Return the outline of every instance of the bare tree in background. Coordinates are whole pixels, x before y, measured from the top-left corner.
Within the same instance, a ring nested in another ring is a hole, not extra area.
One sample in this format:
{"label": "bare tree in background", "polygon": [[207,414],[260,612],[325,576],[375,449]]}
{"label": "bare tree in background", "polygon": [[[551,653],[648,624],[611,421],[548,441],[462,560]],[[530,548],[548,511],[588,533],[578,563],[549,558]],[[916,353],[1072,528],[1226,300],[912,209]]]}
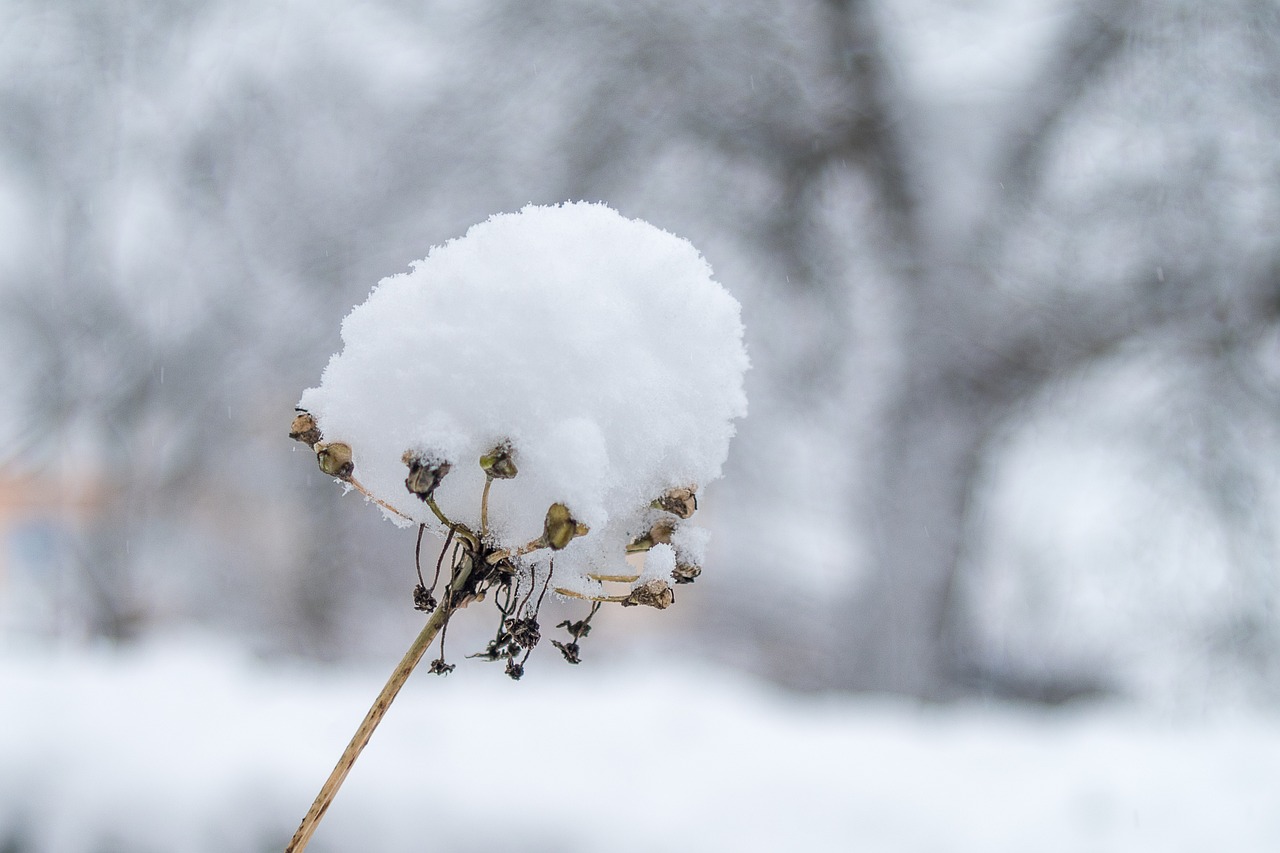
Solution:
{"label": "bare tree in background", "polygon": [[[817,680],[851,688],[939,697],[977,682],[1036,699],[1057,700],[1100,686],[1101,674],[995,671],[975,660],[956,586],[970,539],[983,470],[1009,426],[1046,389],[1136,346],[1156,347],[1203,365],[1231,366],[1197,389],[1209,417],[1191,428],[1212,431],[1224,407],[1275,413],[1275,386],[1260,394],[1258,345],[1273,333],[1280,309],[1280,245],[1267,221],[1280,191],[1277,11],[1270,3],[1231,3],[1206,12],[1195,4],[1074,3],[1036,74],[1013,85],[982,157],[963,147],[985,115],[956,118],[909,91],[895,67],[878,3],[831,0],[825,3],[765,4],[718,14],[736,28],[728,36],[704,20],[679,17],[657,25],[663,6],[615,10],[619,47],[609,40],[608,59],[570,145],[582,194],[610,197],[650,170],[673,139],[738,165],[768,186],[767,203],[753,208],[732,197],[718,199],[745,244],[759,245],[792,285],[792,299],[821,299],[830,326],[808,327],[818,362],[848,335],[845,289],[861,286],[838,258],[850,243],[871,254],[893,290],[896,362],[865,467],[866,489],[852,517],[869,549],[869,573],[847,601],[832,603],[834,626],[820,641],[835,661]],[[1200,456],[1196,464],[1237,475],[1218,505],[1229,531],[1266,515],[1265,503],[1246,511],[1242,495],[1261,496],[1246,459]],[[1275,658],[1274,583],[1261,583],[1250,605]],[[812,380],[819,397],[831,389],[817,370],[773,376],[781,385]],[[972,200],[959,206],[945,180],[967,171]],[[764,639],[781,641],[776,625],[748,622]],[[853,203],[832,203],[839,190],[854,196]]]}
{"label": "bare tree in background", "polygon": [[[766,580],[738,590],[737,622],[716,627],[774,649],[773,674],[797,683],[938,697],[978,685],[1050,700],[1094,687],[1096,673],[1023,672],[982,659],[959,586],[974,543],[983,478],[1008,431],[1055,386],[1136,350],[1159,353],[1188,402],[1185,432],[1216,451],[1186,456],[1227,531],[1252,531],[1239,559],[1256,567],[1238,607],[1261,660],[1278,657],[1267,498],[1248,457],[1275,446],[1236,436],[1231,423],[1275,417],[1276,383],[1257,356],[1280,317],[1280,131],[1280,12],[1265,0],[1049,3],[1059,28],[1034,72],[1018,66],[996,97],[968,106],[910,76],[894,34],[893,5],[864,0],[483,4],[466,11],[395,2],[304,17],[228,2],[122,11],[109,4],[16,5],[9,13],[21,43],[45,46],[11,62],[0,96],[5,168],[21,179],[26,216],[44,225],[7,271],[3,295],[27,390],[28,452],[56,456],[71,438],[90,444],[116,488],[114,505],[83,564],[102,592],[101,631],[123,635],[146,610],[151,577],[132,577],[140,530],[188,523],[201,502],[288,508],[280,515],[250,512],[215,563],[239,566],[214,584],[241,620],[309,625],[307,649],[332,655],[350,638],[341,611],[400,588],[350,565],[355,553],[377,564],[386,546],[339,523],[332,494],[305,486],[315,476],[287,452],[279,420],[337,345],[334,321],[377,280],[493,211],[568,198],[602,199],[691,238],[744,299],[754,358],[753,401],[724,500],[730,521],[794,518],[785,537],[768,523],[740,523],[716,552]],[[861,552],[840,556],[858,581],[778,608],[778,568],[796,539],[839,538],[847,528]],[[270,551],[268,525],[285,538],[302,517],[329,519],[309,547]],[[795,471],[794,435],[812,439],[808,467]],[[805,502],[842,501],[839,511],[816,516]]]}

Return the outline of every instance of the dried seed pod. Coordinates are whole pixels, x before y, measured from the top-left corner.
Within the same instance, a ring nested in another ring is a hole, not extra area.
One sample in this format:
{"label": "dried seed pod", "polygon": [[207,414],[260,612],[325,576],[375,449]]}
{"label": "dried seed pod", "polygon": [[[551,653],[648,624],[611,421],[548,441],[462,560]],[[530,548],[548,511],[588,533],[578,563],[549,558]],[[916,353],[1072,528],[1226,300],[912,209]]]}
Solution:
{"label": "dried seed pod", "polygon": [[576,665],[581,663],[580,652],[580,648],[577,642],[563,643],[556,640],[551,640],[552,644],[560,651],[567,662]]}
{"label": "dried seed pod", "polygon": [[591,630],[591,626],[587,620],[580,620],[576,622],[572,622],[565,620],[555,626],[558,628],[565,628],[576,640],[587,636]]}
{"label": "dried seed pod", "polygon": [[435,490],[451,467],[448,462],[423,456],[407,450],[402,457],[402,461],[409,467],[409,474],[405,481],[407,490],[424,501],[431,499]]}
{"label": "dried seed pod", "polygon": [[648,535],[649,539],[655,544],[668,544],[672,541],[672,537],[676,526],[675,522],[669,519],[660,519],[651,528]]}
{"label": "dried seed pod", "polygon": [[308,412],[299,410],[292,422],[288,437],[306,444],[309,448],[322,441],[322,435],[316,424],[314,417]]}
{"label": "dried seed pod", "polygon": [[626,548],[627,553],[635,553],[648,551],[656,544],[670,544],[676,526],[674,521],[668,518],[661,518],[655,522],[647,533],[631,542]]}
{"label": "dried seed pod", "polygon": [[532,648],[537,645],[541,637],[539,623],[532,617],[521,619],[509,619],[506,623],[506,627],[512,641],[525,648]]}
{"label": "dried seed pod", "polygon": [[700,566],[686,563],[677,562],[676,568],[672,571],[672,577],[676,584],[686,584],[691,583],[701,574],[702,570]]}
{"label": "dried seed pod", "polygon": [[513,452],[510,444],[504,443],[481,457],[479,461],[482,468],[489,476],[498,479],[511,479],[518,475],[518,470],[513,460]]}
{"label": "dried seed pod", "polygon": [[438,659],[433,660],[429,666],[428,670],[430,674],[443,675],[447,675],[455,669],[456,665],[446,663],[442,657]]}
{"label": "dried seed pod", "polygon": [[434,611],[438,605],[437,601],[424,585],[420,584],[415,587],[413,594],[414,609],[429,613]]}
{"label": "dried seed pod", "polygon": [[674,603],[674,593],[669,585],[665,580],[658,578],[653,578],[636,587],[620,604],[625,607],[642,605],[653,607],[657,609],[665,609]]}
{"label": "dried seed pod", "polygon": [[696,487],[670,489],[651,504],[653,507],[673,514],[682,519],[689,519],[697,509]]}
{"label": "dried seed pod", "polygon": [[315,445],[318,463],[321,470],[325,473],[336,478],[346,480],[350,478],[354,469],[352,451],[349,445],[343,443],[335,442],[327,444],[319,443]]}
{"label": "dried seed pod", "polygon": [[543,541],[553,550],[560,550],[566,547],[574,538],[585,535],[589,532],[589,528],[573,518],[567,506],[561,503],[555,503],[549,507],[544,523]]}

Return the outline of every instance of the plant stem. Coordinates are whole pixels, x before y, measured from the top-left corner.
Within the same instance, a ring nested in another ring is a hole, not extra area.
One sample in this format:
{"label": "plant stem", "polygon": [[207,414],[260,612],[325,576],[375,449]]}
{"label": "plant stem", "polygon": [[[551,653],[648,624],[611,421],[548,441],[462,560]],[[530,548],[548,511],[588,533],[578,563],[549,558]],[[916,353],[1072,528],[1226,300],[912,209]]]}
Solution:
{"label": "plant stem", "polygon": [[540,537],[514,549],[505,549],[491,552],[485,560],[490,565],[495,565],[505,559],[523,556],[548,546],[544,537]]}
{"label": "plant stem", "polygon": [[347,477],[345,481],[358,491],[369,500],[386,510],[406,520],[412,520],[408,515],[381,499],[372,494],[366,487],[353,477]]}
{"label": "plant stem", "polygon": [[597,603],[620,603],[629,599],[629,594],[592,596],[583,594],[567,589],[559,587],[554,587],[555,592],[565,597]]}
{"label": "plant stem", "polygon": [[464,556],[449,587],[456,594],[445,597],[444,603],[434,611],[394,671],[371,707],[305,816],[293,838],[285,849],[285,853],[302,853],[354,764],[405,682],[454,611],[462,604],[457,594],[465,584],[472,570],[472,558]]}
{"label": "plant stem", "polygon": [[493,480],[492,474],[488,474],[483,489],[481,501],[481,510],[480,535],[482,539],[488,536],[488,499]]}
{"label": "plant stem", "polygon": [[424,502],[442,524],[447,528],[453,530],[456,534],[469,542],[473,549],[478,550],[480,546],[480,540],[465,524],[455,523],[448,519],[431,496],[423,497]]}

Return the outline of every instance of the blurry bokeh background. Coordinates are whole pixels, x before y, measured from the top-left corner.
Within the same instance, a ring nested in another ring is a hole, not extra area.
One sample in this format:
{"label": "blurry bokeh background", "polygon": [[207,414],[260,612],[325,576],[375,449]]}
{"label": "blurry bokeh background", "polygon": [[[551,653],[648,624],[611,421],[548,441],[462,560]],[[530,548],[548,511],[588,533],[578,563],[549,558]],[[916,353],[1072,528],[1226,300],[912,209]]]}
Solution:
{"label": "blurry bokeh background", "polygon": [[[133,830],[164,809],[162,783],[138,795],[148,808],[102,808],[103,820],[42,810],[70,763],[29,787],[43,749],[74,740],[121,665],[154,691],[216,658],[228,667],[289,673],[294,685],[387,670],[414,633],[412,537],[336,487],[286,435],[293,405],[339,345],[339,320],[373,285],[492,213],[569,199],[603,201],[691,240],[745,307],[751,411],[699,515],[715,536],[703,578],[666,614],[614,613],[598,635],[596,668],[679,666],[785,693],[778,731],[825,703],[894,720],[924,700],[949,708],[1118,708],[1179,719],[1230,712],[1274,721],[1280,684],[1280,6],[1273,0],[738,0],[734,2],[193,2],[0,0],[0,656],[0,714],[15,752],[0,755],[0,850],[274,850],[346,739],[298,745],[310,768],[271,811],[265,840],[182,827],[160,841]],[[1099,825],[1064,810],[1054,844],[974,835],[975,849],[1077,849],[1063,827]],[[780,829],[637,850],[784,844]],[[367,835],[399,815],[389,811],[333,849],[418,849]],[[1258,817],[1232,849],[1276,849],[1280,824]],[[1251,792],[1280,779],[1226,762],[1218,769]],[[525,677],[572,685],[548,649]],[[355,726],[376,677],[336,716],[335,731]],[[567,843],[560,824],[524,837],[526,850]],[[61,695],[64,729],[27,707]],[[1277,727],[1265,727],[1240,753],[1280,747]],[[458,827],[451,849],[489,849]],[[839,850],[855,831],[800,845]],[[1148,849],[1104,832],[1100,849]],[[170,664],[127,662],[163,648]]]}

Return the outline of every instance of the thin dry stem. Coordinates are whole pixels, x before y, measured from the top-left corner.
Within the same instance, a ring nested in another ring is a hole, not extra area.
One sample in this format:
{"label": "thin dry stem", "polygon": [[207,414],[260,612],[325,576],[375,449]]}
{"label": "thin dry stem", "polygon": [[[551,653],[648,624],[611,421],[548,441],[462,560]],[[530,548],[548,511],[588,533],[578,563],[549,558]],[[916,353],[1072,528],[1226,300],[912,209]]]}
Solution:
{"label": "thin dry stem", "polygon": [[382,508],[406,520],[413,521],[410,517],[385,501],[375,496],[357,480],[353,477],[348,477],[346,481],[364,496]]}
{"label": "thin dry stem", "polygon": [[481,543],[478,537],[464,524],[452,522],[443,512],[435,501],[433,497],[427,497],[422,500],[442,524],[453,531],[460,537],[466,540],[475,549],[479,549]]}
{"label": "thin dry stem", "polygon": [[[447,596],[444,604],[433,613],[390,677],[368,712],[308,811],[291,841],[285,849],[285,853],[302,853],[361,752],[365,747],[403,685],[437,635],[461,602],[454,603],[456,596]],[[464,558],[450,587],[455,593],[464,586],[472,570],[471,559]]]}
{"label": "thin dry stem", "polygon": [[480,535],[482,539],[488,535],[488,506],[490,490],[494,479],[492,474],[487,475],[481,498]]}
{"label": "thin dry stem", "polygon": [[547,542],[542,536],[514,549],[506,549],[492,552],[487,558],[487,563],[493,565],[498,563],[505,559],[523,556],[534,551],[547,547]]}
{"label": "thin dry stem", "polygon": [[599,603],[621,603],[627,599],[630,595],[596,596],[584,595],[580,593],[560,587],[555,587],[555,592],[563,596],[575,599],[584,600]]}

